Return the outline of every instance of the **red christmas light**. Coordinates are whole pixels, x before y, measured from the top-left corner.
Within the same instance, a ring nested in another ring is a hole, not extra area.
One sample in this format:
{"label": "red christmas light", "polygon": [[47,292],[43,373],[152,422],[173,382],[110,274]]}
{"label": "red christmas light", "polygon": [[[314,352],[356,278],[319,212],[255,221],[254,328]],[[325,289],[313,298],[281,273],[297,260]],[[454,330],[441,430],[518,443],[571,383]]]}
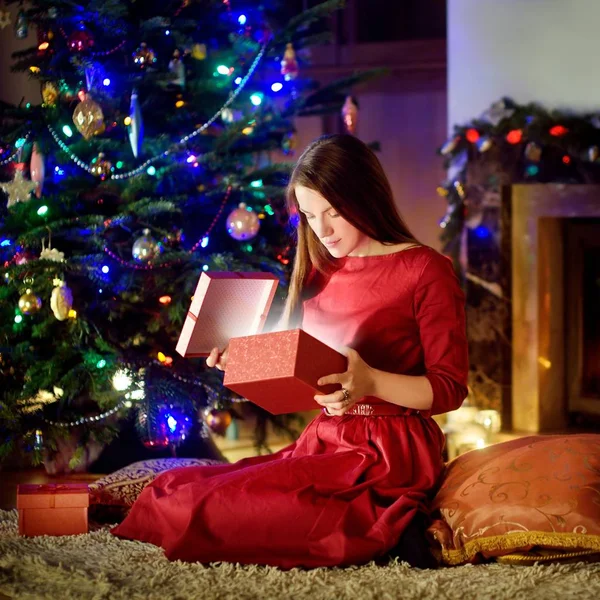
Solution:
{"label": "red christmas light", "polygon": [[563,163],[568,165],[569,164],[571,163],[571,159],[568,155],[564,155],[562,159]]}
{"label": "red christmas light", "polygon": [[479,140],[480,136],[479,132],[475,129],[471,128],[466,131],[466,139],[471,143],[475,143]]}
{"label": "red christmas light", "polygon": [[552,127],[549,131],[549,132],[552,136],[559,137],[564,135],[568,132],[567,128],[561,125],[557,125]]}
{"label": "red christmas light", "polygon": [[515,129],[517,130],[512,130],[507,134],[506,139],[510,144],[517,144],[521,142],[523,132],[519,129]]}

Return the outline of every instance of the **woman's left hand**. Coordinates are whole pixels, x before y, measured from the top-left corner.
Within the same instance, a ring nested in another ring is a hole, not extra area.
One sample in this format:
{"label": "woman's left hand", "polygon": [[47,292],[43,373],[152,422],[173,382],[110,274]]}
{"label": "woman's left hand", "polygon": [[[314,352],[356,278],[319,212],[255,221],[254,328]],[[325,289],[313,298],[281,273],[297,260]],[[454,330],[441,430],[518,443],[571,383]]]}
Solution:
{"label": "woman's left hand", "polygon": [[357,351],[351,348],[345,347],[338,350],[348,358],[348,367],[346,373],[328,375],[319,379],[317,383],[321,386],[331,384],[341,384],[341,389],[327,395],[315,395],[314,399],[324,407],[325,413],[331,416],[342,416],[359,400],[365,396],[372,395],[374,384],[374,369],[367,364],[360,356]]}

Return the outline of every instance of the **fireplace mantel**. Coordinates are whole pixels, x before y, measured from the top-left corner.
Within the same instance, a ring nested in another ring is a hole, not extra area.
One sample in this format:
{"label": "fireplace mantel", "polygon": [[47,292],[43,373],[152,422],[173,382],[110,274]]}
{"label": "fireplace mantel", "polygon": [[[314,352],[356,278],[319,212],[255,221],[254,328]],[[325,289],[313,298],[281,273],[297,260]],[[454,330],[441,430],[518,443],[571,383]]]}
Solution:
{"label": "fireplace mantel", "polygon": [[565,355],[566,351],[564,286],[565,268],[564,260],[565,244],[561,219],[600,217],[600,185],[543,184],[520,184],[507,188],[511,226],[510,241],[512,292],[512,427],[514,431],[535,432],[546,432],[564,429],[567,423]]}

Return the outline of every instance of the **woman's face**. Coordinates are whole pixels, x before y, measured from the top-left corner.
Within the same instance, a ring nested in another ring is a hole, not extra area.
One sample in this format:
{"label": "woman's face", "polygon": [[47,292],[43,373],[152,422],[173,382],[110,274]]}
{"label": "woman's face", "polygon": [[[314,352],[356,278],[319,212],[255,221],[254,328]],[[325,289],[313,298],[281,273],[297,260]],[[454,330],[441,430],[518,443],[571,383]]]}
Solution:
{"label": "woman's face", "polygon": [[334,258],[342,258],[346,256],[359,255],[367,250],[371,240],[343,218],[336,211],[326,199],[317,192],[302,186],[295,186],[295,193],[299,206],[300,211],[304,213],[309,225],[321,242]]}

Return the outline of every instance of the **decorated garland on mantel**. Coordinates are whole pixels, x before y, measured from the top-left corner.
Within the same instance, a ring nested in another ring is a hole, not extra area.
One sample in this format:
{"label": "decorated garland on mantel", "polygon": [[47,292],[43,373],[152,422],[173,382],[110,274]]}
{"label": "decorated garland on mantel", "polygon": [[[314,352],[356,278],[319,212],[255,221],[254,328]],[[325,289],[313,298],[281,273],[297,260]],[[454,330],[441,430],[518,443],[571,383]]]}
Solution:
{"label": "decorated garland on mantel", "polygon": [[482,208],[469,201],[467,171],[469,165],[494,161],[498,162],[498,171],[505,174],[507,180],[496,183],[600,183],[600,113],[576,114],[566,111],[549,111],[535,103],[520,105],[506,97],[494,104],[477,119],[460,126],[455,126],[454,134],[438,151],[445,159],[448,176],[437,192],[448,200],[447,210],[440,222],[443,251],[458,263],[464,226],[474,230],[483,227],[481,218]]}

